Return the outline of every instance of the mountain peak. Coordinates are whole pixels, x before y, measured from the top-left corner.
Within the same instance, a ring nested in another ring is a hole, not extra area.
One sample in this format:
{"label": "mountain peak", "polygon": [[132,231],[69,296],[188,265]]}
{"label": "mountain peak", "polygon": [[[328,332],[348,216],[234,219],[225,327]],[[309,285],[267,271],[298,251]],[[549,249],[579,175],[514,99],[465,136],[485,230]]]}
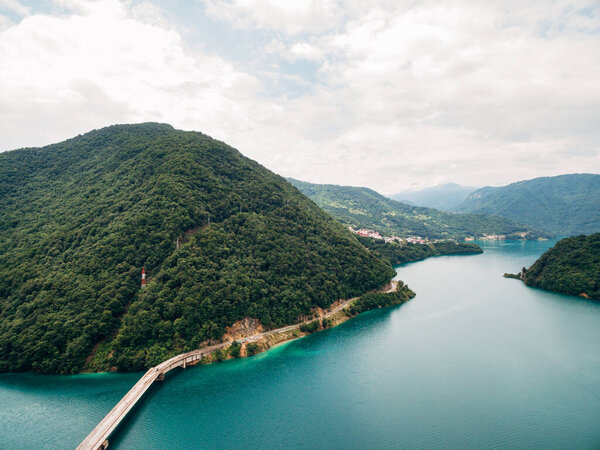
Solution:
{"label": "mountain peak", "polygon": [[[228,325],[250,316],[269,329],[294,322],[317,307],[326,307],[340,298],[351,298],[387,283],[395,275],[391,266],[361,246],[353,235],[280,177],[221,142],[199,133],[179,131],[167,124],[147,123],[105,127],[47,147],[0,153],[0,371],[30,370],[67,373],[116,367],[122,370],[141,370],[208,340],[220,339]],[[147,288],[139,289],[142,267],[147,275]]]}

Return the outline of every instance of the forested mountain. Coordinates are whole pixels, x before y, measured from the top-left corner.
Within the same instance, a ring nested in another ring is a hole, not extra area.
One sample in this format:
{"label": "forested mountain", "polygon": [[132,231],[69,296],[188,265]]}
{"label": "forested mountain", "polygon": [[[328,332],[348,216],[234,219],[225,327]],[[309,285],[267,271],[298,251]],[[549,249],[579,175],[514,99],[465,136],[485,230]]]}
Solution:
{"label": "forested mountain", "polygon": [[[106,127],[48,147],[16,150],[0,154],[0,371],[30,370],[67,373],[108,369],[137,370],[156,364],[171,355],[197,347],[203,341],[221,338],[226,326],[245,317],[256,317],[268,328],[292,323],[316,306],[326,307],[339,298],[350,298],[387,283],[395,273],[390,265],[365,249],[352,234],[284,180],[232,148],[201,133],[178,131],[167,125],[150,123]],[[148,287],[140,289],[141,268],[148,272]]]}
{"label": "forested mountain", "polygon": [[402,202],[415,205],[433,208],[445,211],[451,211],[464,201],[470,193],[478,189],[474,187],[462,186],[455,183],[447,183],[440,185],[431,187],[415,191],[404,191],[391,196],[392,199]]}
{"label": "forested mountain", "polygon": [[600,231],[600,174],[572,174],[552,177],[544,177],[519,182],[500,187],[485,187],[474,192],[460,205],[454,210],[458,212],[496,214],[545,231],[554,235],[588,234]]}
{"label": "forested mountain", "polygon": [[591,298],[600,299],[600,232],[588,236],[582,235],[563,239],[556,243],[554,247],[547,251],[525,272],[524,281],[527,285],[565,294],[578,295],[582,294]]}
{"label": "forested mountain", "polygon": [[394,234],[402,237],[416,235],[431,238],[452,238],[461,239],[467,236],[481,236],[485,234],[501,234],[516,238],[523,236],[534,238],[540,235],[530,227],[523,226],[505,218],[481,214],[463,214],[447,213],[434,209],[407,205],[385,197],[368,188],[314,184],[291,179],[287,179],[316,203],[346,225],[373,229],[385,234]]}

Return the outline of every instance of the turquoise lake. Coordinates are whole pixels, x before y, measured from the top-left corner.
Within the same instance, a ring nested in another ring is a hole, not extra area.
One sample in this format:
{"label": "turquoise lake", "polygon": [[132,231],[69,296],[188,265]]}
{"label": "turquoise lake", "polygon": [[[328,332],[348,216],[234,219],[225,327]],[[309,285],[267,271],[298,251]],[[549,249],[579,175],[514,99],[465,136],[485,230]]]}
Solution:
{"label": "turquoise lake", "polygon": [[[401,306],[366,313],[335,328],[282,345],[256,357],[178,371],[167,376],[165,383],[157,383],[110,441],[110,448],[138,449],[159,448],[357,448],[502,448],[587,449],[600,447],[600,303],[529,288],[518,281],[501,277],[504,272],[515,272],[532,262],[555,242],[483,242],[483,255],[438,257],[398,267],[398,276],[418,294],[413,300]],[[0,374],[0,449],[74,448],[139,378],[140,374],[108,374],[65,376],[43,376],[31,374]]]}

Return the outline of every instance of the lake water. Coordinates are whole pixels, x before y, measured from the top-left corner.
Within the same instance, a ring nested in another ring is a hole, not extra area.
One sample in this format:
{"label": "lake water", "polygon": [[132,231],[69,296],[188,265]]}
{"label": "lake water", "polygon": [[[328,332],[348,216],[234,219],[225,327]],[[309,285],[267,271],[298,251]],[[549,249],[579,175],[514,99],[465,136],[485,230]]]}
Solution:
{"label": "lake water", "polygon": [[[256,357],[178,371],[156,386],[111,439],[111,448],[409,448],[600,448],[600,303],[525,287],[520,281],[502,278],[503,272],[514,272],[533,262],[553,241],[482,243],[484,255],[439,257],[399,267],[397,275],[418,293],[412,301],[398,307],[365,313],[341,326],[279,346]],[[67,376],[41,376],[30,374],[0,375],[0,448],[74,448],[138,379],[140,374],[110,374]]]}

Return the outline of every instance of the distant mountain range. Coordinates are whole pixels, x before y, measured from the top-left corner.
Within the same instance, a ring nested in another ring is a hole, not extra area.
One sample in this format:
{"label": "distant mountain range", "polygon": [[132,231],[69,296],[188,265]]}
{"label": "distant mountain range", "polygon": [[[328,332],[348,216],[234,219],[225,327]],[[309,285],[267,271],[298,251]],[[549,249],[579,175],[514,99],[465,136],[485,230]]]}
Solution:
{"label": "distant mountain range", "polygon": [[484,214],[460,214],[443,212],[436,209],[408,205],[388,198],[368,188],[344,186],[314,184],[293,179],[287,180],[318,205],[330,213],[344,224],[349,226],[370,228],[389,235],[393,234],[402,237],[416,235],[431,238],[451,238],[462,239],[468,236],[479,236],[497,234],[515,238],[534,238],[545,235],[539,233],[531,227],[524,226],[505,218]]}
{"label": "distant mountain range", "polygon": [[409,191],[411,190],[404,191],[391,196],[392,199],[408,204],[434,208],[444,211],[451,211],[466,199],[470,193],[476,190],[476,187],[462,186],[455,183],[448,183],[419,190]]}
{"label": "distant mountain range", "polygon": [[547,232],[553,235],[565,235],[588,234],[600,231],[600,174],[571,174],[551,177],[545,177],[522,181],[499,187],[484,187],[471,193],[466,200],[455,208],[455,212],[491,214],[499,215]]}

